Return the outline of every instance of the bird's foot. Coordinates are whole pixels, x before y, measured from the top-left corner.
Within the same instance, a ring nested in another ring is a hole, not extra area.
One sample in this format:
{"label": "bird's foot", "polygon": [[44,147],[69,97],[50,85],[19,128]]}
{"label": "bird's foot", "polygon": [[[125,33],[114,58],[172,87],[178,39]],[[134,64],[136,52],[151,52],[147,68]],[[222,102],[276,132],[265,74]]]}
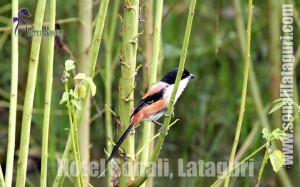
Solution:
{"label": "bird's foot", "polygon": [[154,120],[152,122],[156,124],[157,125],[162,126],[163,124],[158,122]]}
{"label": "bird's foot", "polygon": [[162,128],[162,126],[159,130],[160,134],[162,134],[164,137],[168,135],[168,128],[165,133],[164,131],[163,133]]}

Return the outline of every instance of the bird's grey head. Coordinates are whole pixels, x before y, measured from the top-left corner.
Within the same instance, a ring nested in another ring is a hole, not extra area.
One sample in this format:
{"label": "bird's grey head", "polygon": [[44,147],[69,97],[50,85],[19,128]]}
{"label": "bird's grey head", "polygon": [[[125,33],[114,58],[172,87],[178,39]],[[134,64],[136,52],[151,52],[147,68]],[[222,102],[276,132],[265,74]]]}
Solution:
{"label": "bird's grey head", "polygon": [[[165,82],[169,84],[174,84],[176,79],[177,71],[178,73],[178,68],[174,68],[170,70],[161,80],[161,82]],[[187,71],[185,68],[182,74],[181,80],[186,79],[191,79],[195,78],[195,76]]]}

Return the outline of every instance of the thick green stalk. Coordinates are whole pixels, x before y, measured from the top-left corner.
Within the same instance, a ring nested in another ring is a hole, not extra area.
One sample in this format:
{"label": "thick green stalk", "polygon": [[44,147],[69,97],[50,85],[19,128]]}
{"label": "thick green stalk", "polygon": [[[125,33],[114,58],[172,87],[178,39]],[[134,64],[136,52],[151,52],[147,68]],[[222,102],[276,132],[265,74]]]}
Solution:
{"label": "thick green stalk", "polygon": [[258,177],[257,178],[255,187],[259,187],[259,186],[263,172],[266,164],[268,160],[269,156],[268,148],[266,148],[265,154],[263,160],[259,173]]}
{"label": "thick green stalk", "polygon": [[[164,122],[162,127],[162,131],[156,144],[153,153],[151,157],[151,162],[156,162],[158,158],[165,137],[167,132],[171,117],[171,113],[172,113],[175,100],[175,96],[178,89],[182,74],[184,70],[185,60],[186,58],[189,41],[191,30],[194,13],[196,2],[198,0],[192,0],[190,5],[188,18],[185,33],[183,44],[182,51],[180,59],[178,71],[173,91],[171,96],[170,103],[168,107],[167,116],[164,118]],[[151,173],[152,169],[153,168],[149,165],[148,165],[142,175],[142,176],[129,183],[128,186],[139,186],[144,183],[148,176],[145,174],[147,174]]]}
{"label": "thick green stalk", "polygon": [[103,28],[104,28],[107,10],[108,4],[109,4],[109,0],[102,0],[101,3],[98,15],[95,29],[91,48],[91,52],[89,60],[88,76],[92,77],[93,79],[94,75],[94,72],[97,61],[98,54],[101,42],[103,32]]}
{"label": "thick green stalk", "polygon": [[[259,119],[263,128],[271,129],[269,122],[265,113],[263,104],[255,73],[254,68],[252,63],[250,63],[249,72],[249,82],[251,94],[256,108]],[[233,6],[236,14],[235,18],[239,41],[240,41],[240,46],[242,54],[245,56],[246,41],[245,40],[245,31],[242,12],[240,2],[239,0],[233,0]],[[283,183],[283,186],[291,187],[292,186],[291,182],[288,177],[285,169],[283,168],[278,174],[282,183]],[[277,149],[277,147],[275,143],[273,148]]]}
{"label": "thick green stalk", "polygon": [[[240,110],[238,122],[234,141],[230,157],[229,166],[228,170],[232,170],[236,152],[236,150],[239,142],[239,138],[242,126],[243,119],[245,108],[246,96],[247,92],[248,76],[249,72],[250,54],[251,34],[252,11],[253,7],[252,6],[252,0],[249,0],[248,5],[248,14],[247,33],[246,50],[245,61],[244,74],[243,85]],[[225,181],[224,186],[228,187],[230,179],[230,175],[228,175]]]}
{"label": "thick green stalk", "polygon": [[[11,76],[11,83],[10,104],[9,116],[8,133],[7,158],[6,162],[5,181],[5,185],[7,186],[11,186],[12,184],[13,172],[14,156],[15,144],[16,122],[17,106],[17,102],[18,80],[18,35],[14,33],[14,29],[17,23],[12,23],[11,27],[13,28],[11,32],[12,44],[12,55]],[[13,0],[12,3],[12,16],[16,16],[18,13],[18,0]]]}
{"label": "thick green stalk", "polygon": [[[26,174],[27,163],[28,157],[28,152],[30,136],[31,121],[32,117],[32,112],[34,97],[35,88],[36,84],[37,70],[39,58],[40,47],[41,41],[41,37],[34,37],[32,40],[32,45],[30,54],[29,65],[28,76],[26,90],[25,95],[24,108],[22,120],[22,124],[20,144],[20,150],[18,163],[17,172],[16,186],[20,187],[25,186]],[[37,4],[34,21],[34,25],[36,30],[42,30],[42,26],[46,4],[46,0],[39,0]]]}
{"label": "thick green stalk", "polygon": [[[112,86],[113,82],[112,78],[113,70],[113,65],[112,60],[113,56],[113,52],[112,48],[114,43],[114,39],[116,28],[118,16],[118,12],[120,3],[120,0],[115,0],[113,6],[112,15],[111,13],[110,27],[107,27],[104,37],[105,51],[105,99],[105,103],[107,107],[105,107],[105,123],[106,135],[111,139],[113,139],[112,116],[110,110],[109,112],[109,108],[112,108]],[[112,172],[107,172],[106,174],[107,182],[107,186],[110,186],[112,178],[111,173]],[[113,147],[109,142],[108,138],[107,140],[106,145],[106,150],[109,154],[112,151]]]}
{"label": "thick green stalk", "polygon": [[[46,89],[45,99],[44,114],[43,124],[42,145],[41,167],[40,186],[42,187],[46,187],[47,185],[48,155],[48,150],[49,128],[50,115],[51,105],[51,97],[52,91],[53,75],[53,71],[54,49],[54,37],[49,37],[48,42],[48,55],[47,68]],[[49,30],[55,30],[55,26],[56,6],[56,0],[50,0],[50,19]]]}
{"label": "thick green stalk", "polygon": [[[79,0],[79,18],[80,22],[79,27],[79,33],[78,37],[79,41],[78,50],[78,72],[87,72],[88,68],[89,52],[92,41],[92,14],[93,10],[92,6],[93,2],[92,0]],[[89,178],[88,172],[89,174],[90,151],[90,118],[91,104],[90,93],[86,98],[85,105],[83,109],[82,120],[78,122],[79,126],[79,140],[80,138],[79,145],[80,152],[82,163],[82,172],[84,176],[84,180],[88,182]]]}
{"label": "thick green stalk", "polygon": [[[100,6],[99,13],[98,13],[96,25],[91,48],[91,52],[89,60],[88,70],[88,74],[87,76],[93,77],[98,55],[99,50],[101,42],[103,30],[105,22],[106,14],[109,1],[110,0],[102,0]],[[72,149],[72,141],[70,140],[71,136],[69,135],[62,159],[62,161],[59,167],[57,175],[53,186],[59,186],[62,184],[64,176],[65,176],[64,170],[63,168],[67,167],[68,162],[63,162],[68,160],[69,153]],[[76,118],[77,121],[81,121],[81,118],[83,114],[83,110],[82,110],[78,112],[77,111]],[[87,94],[88,96],[90,90],[88,86],[87,89]],[[85,106],[85,102],[83,102],[82,105]]]}
{"label": "thick green stalk", "polygon": [[145,0],[144,3],[145,20],[144,25],[143,44],[143,54],[144,60],[142,68],[143,68],[143,89],[145,92],[147,88],[148,90],[149,85],[150,69],[153,51],[153,6],[154,2],[151,0]]}
{"label": "thick green stalk", "polygon": [[[125,1],[124,14],[124,21],[122,26],[123,30],[122,56],[121,63],[121,71],[119,85],[119,111],[121,123],[125,124],[125,128],[119,128],[121,134],[128,128],[130,120],[130,114],[132,113],[133,109],[134,94],[136,67],[136,59],[138,43],[139,8],[139,0]],[[134,138],[134,134],[130,134],[123,143],[123,147],[128,157],[129,157],[128,162],[128,177],[123,175],[123,171],[119,180],[120,186],[126,186],[127,182],[134,180],[134,169],[135,155]],[[123,162],[121,168],[124,169]]]}
{"label": "thick green stalk", "polygon": [[[150,66],[150,74],[148,86],[150,88],[156,83],[157,73],[157,67],[159,59],[160,46],[161,30],[162,19],[163,5],[163,0],[156,2],[156,6],[155,11],[156,9],[155,18],[154,33],[154,37],[152,60]],[[141,162],[144,166],[148,163],[149,157],[150,144],[146,143],[151,139],[151,131],[152,129],[151,122],[144,122],[142,145],[146,145],[145,149],[144,150],[141,154]],[[148,6],[151,6],[152,2],[148,1]],[[144,187],[145,183],[141,185]],[[148,24],[152,24],[150,23],[145,23]],[[154,29],[149,28],[152,30]],[[150,41],[145,41],[148,42]]]}

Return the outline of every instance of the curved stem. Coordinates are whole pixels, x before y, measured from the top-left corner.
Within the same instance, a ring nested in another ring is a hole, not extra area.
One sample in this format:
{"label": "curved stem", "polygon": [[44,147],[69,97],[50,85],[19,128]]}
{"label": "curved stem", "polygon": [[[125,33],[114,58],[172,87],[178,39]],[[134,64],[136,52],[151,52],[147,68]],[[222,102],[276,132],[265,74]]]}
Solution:
{"label": "curved stem", "polygon": [[[241,104],[240,109],[238,122],[233,145],[231,152],[229,164],[229,170],[231,170],[233,166],[234,161],[237,148],[239,140],[239,138],[242,126],[243,119],[245,108],[246,96],[247,92],[248,76],[249,72],[250,54],[251,34],[252,11],[253,7],[252,6],[252,0],[249,0],[248,7],[248,16],[247,31],[247,35],[246,50],[245,59],[244,76],[242,93]],[[228,175],[223,186],[228,187],[230,179],[230,175]]]}

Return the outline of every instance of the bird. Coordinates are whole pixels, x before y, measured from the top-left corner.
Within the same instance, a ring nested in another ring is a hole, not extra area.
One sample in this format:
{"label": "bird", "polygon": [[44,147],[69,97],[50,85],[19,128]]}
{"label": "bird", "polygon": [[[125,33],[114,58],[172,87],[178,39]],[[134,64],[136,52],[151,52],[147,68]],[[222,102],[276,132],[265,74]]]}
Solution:
{"label": "bird", "polygon": [[[143,121],[150,121],[160,126],[163,125],[156,121],[165,114],[166,116],[166,113],[174,86],[178,70],[178,68],[174,68],[167,72],[167,73],[162,79],[151,87],[142,98],[135,108],[130,118],[130,122],[129,126],[123,134],[119,139],[115,145],[110,155],[104,164],[106,165],[110,162],[116,152],[128,135],[135,125]],[[184,69],[175,98],[175,103],[182,93],[191,79],[195,78],[195,76]]]}
{"label": "bird", "polygon": [[[20,22],[26,23],[26,29],[25,27],[26,36],[28,33],[28,29],[27,27],[29,23],[33,28],[34,26],[30,21],[25,19],[21,17],[21,13],[22,14],[27,17],[31,17],[31,15],[27,9],[23,8],[18,12],[18,17],[14,17],[12,18],[12,22],[17,22],[17,24],[15,28],[15,33],[16,35]],[[24,31],[22,28],[19,32],[19,35],[22,35],[20,34]]]}

